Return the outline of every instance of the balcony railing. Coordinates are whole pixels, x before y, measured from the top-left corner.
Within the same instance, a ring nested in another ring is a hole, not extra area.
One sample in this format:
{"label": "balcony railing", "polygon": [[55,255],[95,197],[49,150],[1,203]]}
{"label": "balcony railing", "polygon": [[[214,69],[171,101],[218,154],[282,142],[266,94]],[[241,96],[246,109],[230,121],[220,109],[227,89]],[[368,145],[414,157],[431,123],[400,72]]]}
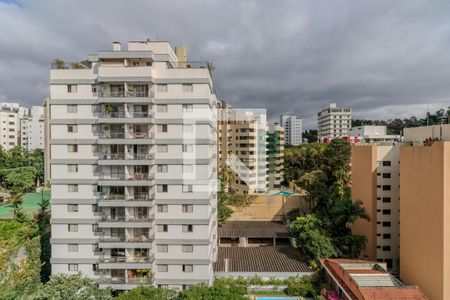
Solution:
{"label": "balcony railing", "polygon": [[118,277],[99,277],[96,281],[101,284],[149,284],[153,283],[153,278],[140,278],[136,277],[132,278]]}
{"label": "balcony railing", "polygon": [[100,242],[106,242],[106,243],[110,242],[114,243],[115,242],[121,242],[140,243],[148,243],[152,241],[153,239],[154,238],[148,235],[144,234],[140,236],[131,236],[127,238],[124,236],[104,237],[104,236],[99,239]]}
{"label": "balcony railing", "polygon": [[154,154],[142,153],[133,153],[132,156],[133,159],[136,160],[150,160],[154,159]]}
{"label": "balcony railing", "polygon": [[123,256],[103,257],[100,258],[99,261],[105,263],[116,263],[129,262],[133,263],[146,262],[152,262],[153,260],[153,256],[151,255],[144,257],[127,257]]}
{"label": "balcony railing", "polygon": [[97,95],[101,97],[125,97],[136,98],[151,97],[155,96],[153,91],[116,91],[104,90],[97,93]]}
{"label": "balcony railing", "polygon": [[125,97],[125,92],[123,91],[111,91],[107,90],[105,91],[100,91],[99,95],[101,96],[99,97]]}
{"label": "balcony railing", "polygon": [[128,176],[124,173],[104,173],[99,176],[99,177],[104,180],[125,180],[127,177]]}
{"label": "balcony railing", "polygon": [[133,112],[132,114],[134,118],[149,118],[153,117],[153,113],[151,112]]}
{"label": "balcony railing", "polygon": [[146,222],[151,221],[155,218],[154,217],[153,215],[147,216],[136,216],[138,217],[132,216],[107,216],[105,215],[101,217],[101,221],[112,222],[121,222],[125,221],[138,222]]}
{"label": "balcony railing", "polygon": [[155,138],[153,133],[144,132],[140,133],[136,133],[130,132],[132,133],[118,132],[97,132],[99,138],[106,139],[151,139]]}
{"label": "balcony railing", "polygon": [[125,132],[98,132],[99,138],[112,139],[124,139],[125,137]]}
{"label": "balcony railing", "polygon": [[105,159],[114,160],[122,160],[126,159],[126,154],[124,153],[101,153],[103,154],[99,154],[99,158],[102,159],[107,160]]}
{"label": "balcony railing", "polygon": [[104,200],[126,200],[126,195],[124,194],[109,194],[101,196],[101,199]]}
{"label": "balcony railing", "polygon": [[136,193],[130,197],[133,197],[127,200],[134,200],[138,201],[143,200],[154,200],[154,196],[156,196],[152,193],[153,194],[145,193]]}
{"label": "balcony railing", "polygon": [[102,118],[124,118],[125,116],[125,112],[121,111],[117,112],[113,112],[107,113],[109,112],[103,112],[99,114],[99,117]]}

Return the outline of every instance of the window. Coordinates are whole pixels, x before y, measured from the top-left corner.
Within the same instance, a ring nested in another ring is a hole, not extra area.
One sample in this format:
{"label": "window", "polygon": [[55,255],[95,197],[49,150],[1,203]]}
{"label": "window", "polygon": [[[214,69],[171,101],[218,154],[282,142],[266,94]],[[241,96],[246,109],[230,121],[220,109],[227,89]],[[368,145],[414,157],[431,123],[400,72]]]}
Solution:
{"label": "window", "polygon": [[384,191],[390,191],[391,190],[391,186],[389,185],[383,185],[382,188]]}
{"label": "window", "polygon": [[391,251],[391,246],[383,246],[382,249],[384,251]]}
{"label": "window", "polygon": [[192,253],[193,251],[193,245],[182,245],[182,252],[187,253]]}
{"label": "window", "polygon": [[157,145],[157,152],[160,153],[167,153],[168,151],[168,145]]}
{"label": "window", "polygon": [[78,145],[67,145],[68,147],[68,152],[70,153],[74,153],[78,152]]}
{"label": "window", "polygon": [[68,224],[68,231],[71,232],[78,232],[78,225],[76,224]]}
{"label": "window", "polygon": [[68,104],[67,107],[67,113],[77,113],[77,105],[73,104]]}
{"label": "window", "polygon": [[182,111],[185,112],[193,112],[193,105],[191,104],[183,104],[182,107]]}
{"label": "window", "polygon": [[158,184],[157,187],[157,192],[162,193],[167,193],[168,191],[168,185],[166,184]]}
{"label": "window", "polygon": [[191,144],[183,144],[182,152],[189,153],[193,152],[193,145]]}
{"label": "window", "polygon": [[93,94],[97,93],[97,85],[93,84],[92,86],[91,84],[92,92]]}
{"label": "window", "polygon": [[69,173],[74,173],[78,172],[78,165],[74,164],[69,164],[68,166],[67,164],[68,170]]}
{"label": "window", "polygon": [[168,165],[157,165],[157,172],[160,173],[167,173],[168,171]]}
{"label": "window", "polygon": [[182,168],[183,173],[192,173],[193,171],[193,165],[183,165]]}
{"label": "window", "polygon": [[158,224],[157,227],[157,231],[160,232],[168,232],[168,225],[166,224]]}
{"label": "window", "polygon": [[182,84],[182,91],[185,92],[193,92],[193,85],[191,84]]}
{"label": "window", "polygon": [[100,230],[98,226],[98,224],[92,224],[92,231],[95,232],[100,232]]}
{"label": "window", "polygon": [[69,204],[67,205],[68,211],[69,212],[78,212],[78,204]]}
{"label": "window", "polygon": [[385,221],[386,222],[382,222],[382,226],[385,227],[391,227],[391,222]]}
{"label": "window", "polygon": [[194,128],[192,124],[184,124],[183,127],[183,132],[193,132],[193,131]]}
{"label": "window", "polygon": [[391,198],[389,197],[383,197],[382,202],[385,203],[391,203]]}
{"label": "window", "polygon": [[391,178],[391,173],[383,173],[383,176],[381,177],[386,178]]}
{"label": "window", "polygon": [[162,213],[167,213],[168,211],[168,205],[157,205],[157,212]]}
{"label": "window", "polygon": [[161,132],[164,133],[168,132],[168,125],[166,124],[158,124],[157,127],[157,132]]}
{"label": "window", "polygon": [[[159,273],[160,272],[168,272],[168,265],[164,264],[165,265],[158,265],[157,269]],[[159,288],[162,288],[162,284],[161,287]]]}
{"label": "window", "polygon": [[94,264],[92,265],[93,269],[93,272],[98,272],[99,271],[98,264]]}
{"label": "window", "polygon": [[78,192],[78,184],[69,184],[68,187],[68,192]]}
{"label": "window", "polygon": [[383,209],[382,211],[383,215],[390,215],[391,214],[391,210],[389,209]]}
{"label": "window", "polygon": [[166,104],[157,104],[157,112],[160,113],[167,113],[168,111],[168,105]]}
{"label": "window", "polygon": [[183,204],[182,207],[182,212],[185,213],[192,213],[193,211],[193,205],[191,204]]}
{"label": "window", "polygon": [[161,244],[157,245],[157,251],[161,253],[167,253],[168,251],[168,245],[166,244]]}
{"label": "window", "polygon": [[73,84],[69,84],[68,86],[67,84],[67,92],[70,93],[77,93],[77,85]]}
{"label": "window", "polygon": [[390,233],[387,233],[383,234],[383,239],[391,239],[391,234]]}
{"label": "window", "polygon": [[193,225],[191,224],[187,224],[189,225],[182,225],[182,232],[193,232]]}
{"label": "window", "polygon": [[68,244],[68,252],[78,252],[78,244]]}
{"label": "window", "polygon": [[384,166],[391,166],[391,161],[383,161],[382,164]]}
{"label": "window", "polygon": [[67,132],[70,133],[76,133],[77,131],[77,125],[67,125]]}
{"label": "window", "polygon": [[70,271],[77,272],[78,270],[78,264],[68,264],[68,271]]}
{"label": "window", "polygon": [[193,265],[182,265],[182,271],[184,272],[188,272],[192,273],[193,271]]}
{"label": "window", "polygon": [[189,193],[193,192],[193,185],[191,184],[184,184],[182,187],[182,191],[185,193]]}
{"label": "window", "polygon": [[168,91],[168,87],[167,84],[158,84],[157,87],[157,92],[160,93],[166,93]]}

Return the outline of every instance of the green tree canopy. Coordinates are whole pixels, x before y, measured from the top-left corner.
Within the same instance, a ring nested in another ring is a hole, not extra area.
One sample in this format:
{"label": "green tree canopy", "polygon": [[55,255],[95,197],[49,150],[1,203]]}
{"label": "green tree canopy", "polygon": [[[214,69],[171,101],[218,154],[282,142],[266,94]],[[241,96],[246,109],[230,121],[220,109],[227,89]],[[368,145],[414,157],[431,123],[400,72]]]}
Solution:
{"label": "green tree canopy", "polygon": [[147,300],[151,299],[164,300],[173,300],[177,299],[177,292],[173,290],[169,289],[157,288],[153,286],[140,286],[138,287],[120,294],[120,295],[114,299],[123,300]]}

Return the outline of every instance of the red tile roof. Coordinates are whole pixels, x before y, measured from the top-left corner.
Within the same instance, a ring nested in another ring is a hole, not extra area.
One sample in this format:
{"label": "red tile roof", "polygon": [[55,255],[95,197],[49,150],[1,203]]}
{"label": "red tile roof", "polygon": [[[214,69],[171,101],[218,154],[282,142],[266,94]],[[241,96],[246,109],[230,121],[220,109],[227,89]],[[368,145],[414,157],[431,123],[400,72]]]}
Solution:
{"label": "red tile roof", "polygon": [[397,288],[365,288],[361,289],[361,292],[364,298],[364,299],[379,300],[422,300],[427,298],[418,287],[401,287]]}

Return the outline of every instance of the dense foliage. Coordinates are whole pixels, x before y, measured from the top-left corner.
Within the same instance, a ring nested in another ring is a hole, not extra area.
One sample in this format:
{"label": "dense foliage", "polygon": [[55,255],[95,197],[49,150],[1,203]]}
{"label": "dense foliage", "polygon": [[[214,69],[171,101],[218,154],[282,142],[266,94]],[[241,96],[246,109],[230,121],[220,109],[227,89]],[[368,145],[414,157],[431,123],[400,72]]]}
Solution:
{"label": "dense foliage", "polygon": [[128,291],[123,293],[119,295],[116,299],[123,300],[130,300],[128,299],[139,300],[158,299],[165,300],[173,300],[177,299],[177,295],[176,291],[168,289],[157,288],[152,286],[141,286]]}
{"label": "dense foliage", "polygon": [[303,140],[307,140],[308,144],[309,143],[317,142],[318,138],[318,131],[316,130],[305,130],[302,135]]}
{"label": "dense foliage", "polygon": [[2,187],[16,193],[20,192],[24,193],[34,191],[34,188],[37,182],[43,183],[44,179],[44,156],[41,150],[28,151],[22,148],[17,146],[5,152],[0,146],[0,183]]}
{"label": "dense foliage", "polygon": [[365,247],[366,236],[352,235],[350,227],[358,218],[370,219],[360,201],[353,201],[351,195],[349,166],[351,154],[351,146],[343,139],[334,139],[327,144],[312,143],[286,149],[285,158],[285,182],[298,187],[305,191],[305,205],[289,212],[287,217],[292,223],[290,231],[297,241],[299,248],[311,259],[317,263],[317,259],[335,256],[353,258],[359,257],[361,252]]}

